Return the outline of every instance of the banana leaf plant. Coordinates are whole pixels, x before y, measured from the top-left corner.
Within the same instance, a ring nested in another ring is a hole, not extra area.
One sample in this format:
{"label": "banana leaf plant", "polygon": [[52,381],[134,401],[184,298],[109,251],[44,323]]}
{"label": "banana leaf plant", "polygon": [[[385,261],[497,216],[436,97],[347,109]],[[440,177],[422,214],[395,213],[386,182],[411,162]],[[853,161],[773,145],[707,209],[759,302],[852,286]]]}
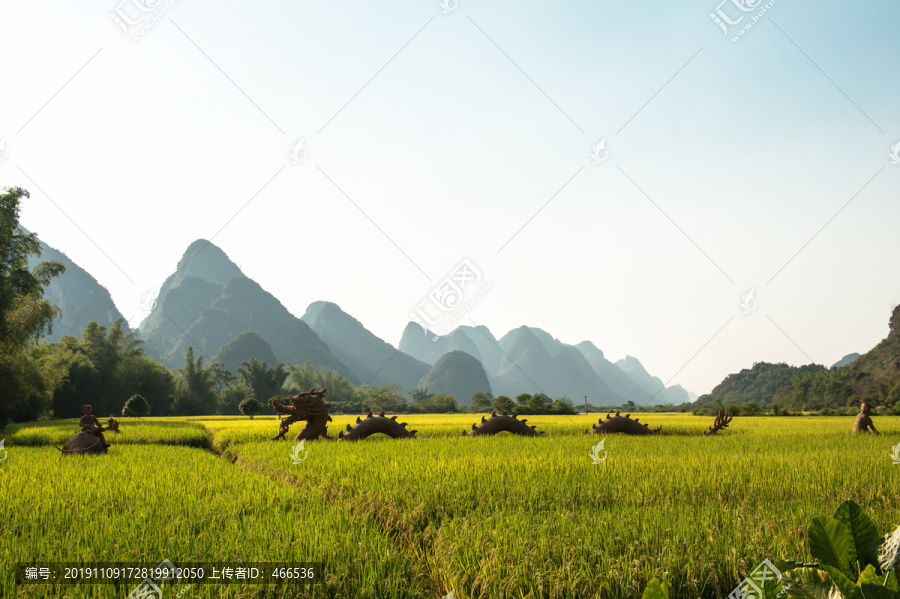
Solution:
{"label": "banana leaf plant", "polygon": [[774,565],[783,573],[781,578],[789,598],[816,599],[900,599],[900,584],[896,568],[900,559],[900,526],[887,536],[880,536],[873,522],[856,502],[848,500],[839,506],[833,517],[819,516],[812,521],[807,534],[809,550],[816,563],[804,563],[787,560],[777,560]]}

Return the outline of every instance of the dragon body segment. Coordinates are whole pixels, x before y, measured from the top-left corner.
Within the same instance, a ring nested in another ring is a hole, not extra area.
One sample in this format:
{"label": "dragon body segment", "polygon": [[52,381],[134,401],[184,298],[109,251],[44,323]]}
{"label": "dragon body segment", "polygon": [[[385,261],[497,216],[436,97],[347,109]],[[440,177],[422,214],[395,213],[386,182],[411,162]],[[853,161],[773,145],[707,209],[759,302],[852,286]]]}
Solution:
{"label": "dragon body segment", "polygon": [[407,423],[397,423],[397,416],[393,416],[388,419],[383,412],[375,417],[370,411],[365,419],[357,417],[355,426],[348,424],[346,431],[339,434],[338,441],[344,441],[348,440],[352,441],[364,439],[376,433],[382,433],[394,439],[403,438],[415,438],[416,429],[411,431],[407,430]]}
{"label": "dragon body segment", "polygon": [[536,436],[544,434],[544,431],[539,432],[532,426],[525,424],[528,420],[524,419],[519,420],[515,415],[511,416],[505,413],[498,415],[494,412],[489,419],[482,416],[480,425],[476,423],[472,425],[471,430],[467,431],[463,431],[463,435],[472,436],[490,436],[502,432],[509,432],[516,435],[527,436]]}
{"label": "dragon body segment", "polygon": [[629,413],[622,417],[618,411],[613,416],[607,415],[606,419],[602,419],[590,429],[585,430],[585,434],[626,433],[625,434],[645,436],[648,435],[660,435],[661,426],[651,430],[646,424],[641,424],[637,418],[631,419]]}

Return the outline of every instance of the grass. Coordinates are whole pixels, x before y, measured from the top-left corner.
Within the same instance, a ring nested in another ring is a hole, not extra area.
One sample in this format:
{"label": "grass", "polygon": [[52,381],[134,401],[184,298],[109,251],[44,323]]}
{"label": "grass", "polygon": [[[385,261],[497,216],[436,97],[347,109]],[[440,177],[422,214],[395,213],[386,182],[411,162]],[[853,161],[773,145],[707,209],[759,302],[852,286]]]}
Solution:
{"label": "grass", "polygon": [[[456,598],[613,598],[638,596],[650,578],[668,572],[673,597],[725,597],[763,557],[808,559],[803,535],[812,517],[831,513],[846,498],[860,503],[882,532],[900,523],[900,470],[887,455],[900,439],[900,418],[882,417],[876,421],[883,436],[850,436],[851,419],[844,417],[739,418],[715,437],[701,436],[712,420],[684,414],[644,414],[640,420],[669,433],[658,437],[606,436],[607,461],[595,466],[587,455],[599,438],[582,434],[598,416],[528,417],[545,435],[538,438],[461,436],[480,415],[413,415],[402,417],[421,439],[397,440],[375,437],[357,443],[307,442],[308,460],[293,466],[289,454],[294,441],[270,442],[278,429],[276,417],[124,420],[108,456],[62,458],[48,446],[64,431],[77,431],[72,423],[39,423],[6,431],[9,459],[0,466],[0,489],[15,489],[0,508],[0,557],[6,564],[22,560],[199,561],[327,561],[328,582],[278,596],[274,586],[193,586],[189,597],[439,597],[454,589]],[[62,588],[18,587],[19,597],[114,597],[113,587],[91,586]],[[333,436],[356,417],[335,416],[329,430]]]}

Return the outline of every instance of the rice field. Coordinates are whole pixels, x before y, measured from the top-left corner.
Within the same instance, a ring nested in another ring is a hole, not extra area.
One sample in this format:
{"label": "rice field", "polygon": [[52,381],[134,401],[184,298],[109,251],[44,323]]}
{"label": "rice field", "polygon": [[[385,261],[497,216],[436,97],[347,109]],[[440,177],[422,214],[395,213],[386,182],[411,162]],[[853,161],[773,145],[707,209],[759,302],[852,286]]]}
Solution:
{"label": "rice field", "polygon": [[[900,469],[888,455],[900,439],[900,417],[878,417],[879,436],[851,436],[852,417],[739,418],[713,438],[702,436],[712,419],[683,414],[643,414],[640,421],[663,428],[660,437],[606,436],[607,460],[595,466],[589,455],[598,438],[581,434],[598,416],[528,416],[542,437],[463,437],[480,415],[410,415],[399,418],[418,431],[418,439],[393,440],[380,436],[353,443],[326,441],[306,442],[307,458],[295,466],[291,458],[292,441],[271,442],[278,429],[276,417],[239,418],[121,419],[121,434],[107,436],[112,444],[108,455],[62,457],[53,447],[78,430],[74,420],[15,425],[4,430],[8,458],[0,466],[0,548],[2,597],[126,597],[132,587],[105,585],[59,586],[15,583],[13,563],[38,561],[245,562],[322,562],[319,583],[286,587],[271,585],[192,585],[182,598],[442,598],[453,590],[455,598],[638,598],[650,577],[668,576],[673,598],[725,597],[763,557],[809,560],[804,533],[812,517],[832,513],[845,498],[859,502],[882,532],[900,524]],[[334,436],[356,417],[336,415],[328,433]]]}

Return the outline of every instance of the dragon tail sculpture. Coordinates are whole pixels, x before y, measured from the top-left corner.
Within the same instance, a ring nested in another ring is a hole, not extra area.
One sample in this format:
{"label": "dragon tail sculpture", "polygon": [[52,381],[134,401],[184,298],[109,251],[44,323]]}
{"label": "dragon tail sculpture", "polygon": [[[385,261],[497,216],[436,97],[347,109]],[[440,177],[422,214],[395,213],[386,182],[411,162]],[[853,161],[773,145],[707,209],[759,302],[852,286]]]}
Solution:
{"label": "dragon tail sculpture", "polygon": [[324,402],[326,388],[318,389],[314,388],[306,392],[303,392],[291,397],[291,405],[284,405],[276,398],[272,398],[272,407],[278,414],[285,414],[289,416],[280,421],[279,433],[272,440],[284,439],[291,424],[300,421],[306,421],[306,426],[296,435],[295,440],[312,440],[322,437],[327,439],[327,425],[332,419],[328,412],[330,405]]}
{"label": "dragon tail sculpture", "polygon": [[660,435],[661,426],[651,430],[646,424],[641,424],[637,418],[631,419],[629,413],[622,417],[618,410],[613,417],[608,414],[606,419],[602,419],[590,429],[585,430],[585,434],[623,433],[633,435]]}
{"label": "dragon tail sculpture", "polygon": [[397,416],[393,416],[388,419],[383,412],[375,417],[370,411],[365,419],[357,417],[355,426],[348,424],[346,432],[339,433],[338,441],[344,441],[348,440],[352,441],[364,439],[376,433],[382,433],[394,439],[403,438],[415,438],[416,429],[411,431],[407,430],[407,423],[397,423]]}
{"label": "dragon tail sculpture", "polygon": [[733,415],[730,411],[726,414],[724,407],[720,406],[718,413],[713,426],[703,433],[705,435],[713,435],[719,430],[726,428],[733,418]]}
{"label": "dragon tail sculpture", "polygon": [[526,425],[527,419],[523,419],[519,420],[515,415],[511,416],[504,412],[500,416],[493,412],[489,419],[482,416],[481,424],[474,423],[469,431],[463,431],[463,435],[472,436],[486,436],[495,435],[501,432],[509,432],[516,435],[527,436],[536,436],[544,434],[544,431],[538,432],[534,426]]}

